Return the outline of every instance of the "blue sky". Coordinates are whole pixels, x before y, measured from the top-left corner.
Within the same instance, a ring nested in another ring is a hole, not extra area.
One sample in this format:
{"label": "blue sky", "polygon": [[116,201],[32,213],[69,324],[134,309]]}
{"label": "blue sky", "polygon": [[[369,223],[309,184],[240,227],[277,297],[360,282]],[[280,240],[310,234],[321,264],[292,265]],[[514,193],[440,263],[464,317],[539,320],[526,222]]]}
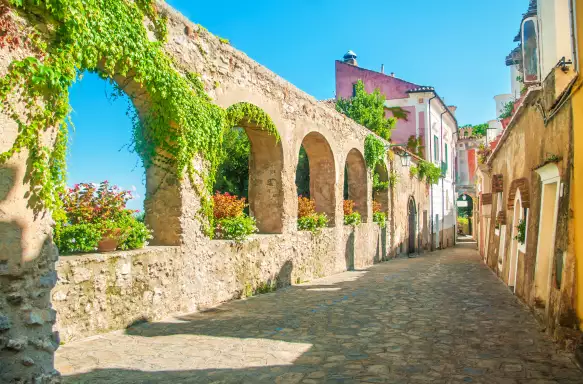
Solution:
{"label": "blue sky", "polygon": [[[434,86],[447,103],[458,106],[457,116],[460,124],[477,124],[495,118],[493,95],[510,92],[510,75],[503,58],[516,46],[512,41],[518,30],[522,13],[527,10],[528,0],[406,0],[301,0],[289,1],[255,0],[251,1],[229,0],[213,1],[169,0],[168,2],[193,21],[203,25],[214,34],[229,39],[234,46],[271,70],[318,99],[333,98],[335,89],[334,64],[349,49],[357,52],[360,67],[377,70],[384,64],[386,73],[395,72],[397,77],[419,84]],[[97,182],[106,179],[127,189],[135,185],[139,198],[129,204],[132,208],[141,209],[144,193],[143,170],[137,156],[124,149],[131,139],[131,124],[125,113],[128,104],[123,100],[113,102],[105,97],[107,83],[90,74],[71,88],[71,102],[74,112],[72,116],[75,125],[69,157],[69,184],[85,181]]]}

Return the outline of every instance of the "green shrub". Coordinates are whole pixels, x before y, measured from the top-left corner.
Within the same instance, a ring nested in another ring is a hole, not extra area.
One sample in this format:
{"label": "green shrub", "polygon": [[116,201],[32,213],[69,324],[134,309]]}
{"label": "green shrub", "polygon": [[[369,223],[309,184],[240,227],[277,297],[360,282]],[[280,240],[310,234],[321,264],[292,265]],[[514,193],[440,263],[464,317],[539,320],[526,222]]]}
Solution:
{"label": "green shrub", "polygon": [[238,242],[242,242],[250,235],[257,232],[256,222],[255,219],[243,214],[235,217],[226,217],[216,220],[215,234],[217,239],[234,240]]}
{"label": "green shrub", "polygon": [[380,228],[382,228],[386,227],[386,222],[387,218],[385,213],[383,212],[374,212],[373,215],[373,222],[377,223],[378,224]]}
{"label": "green shrub", "polygon": [[457,220],[458,224],[461,225],[468,225],[469,223],[469,219],[465,217],[458,217]]}
{"label": "green shrub", "polygon": [[122,250],[135,249],[143,248],[147,244],[147,240],[152,239],[151,231],[147,228],[145,224],[135,217],[131,216],[126,217],[121,219],[116,223],[116,227],[122,229],[122,235],[121,240],[118,245],[118,248]]}
{"label": "green shrub", "polygon": [[524,244],[526,239],[526,221],[523,219],[521,219],[516,227],[517,229],[517,235],[513,238],[516,240],[521,244]]}
{"label": "green shrub", "polygon": [[316,213],[311,215],[298,218],[297,224],[298,230],[303,231],[310,231],[314,233],[318,231],[322,228],[327,226],[328,222],[328,217],[324,214],[320,214]]}
{"label": "green shrub", "polygon": [[346,215],[344,215],[344,224],[347,225],[351,225],[355,226],[361,223],[361,217],[360,213],[356,212],[353,212],[353,213]]}
{"label": "green shrub", "polygon": [[54,240],[60,253],[67,254],[79,252],[92,252],[96,250],[99,242],[102,237],[102,229],[100,224],[79,224],[69,225],[68,223],[58,222],[55,227],[54,234]]}

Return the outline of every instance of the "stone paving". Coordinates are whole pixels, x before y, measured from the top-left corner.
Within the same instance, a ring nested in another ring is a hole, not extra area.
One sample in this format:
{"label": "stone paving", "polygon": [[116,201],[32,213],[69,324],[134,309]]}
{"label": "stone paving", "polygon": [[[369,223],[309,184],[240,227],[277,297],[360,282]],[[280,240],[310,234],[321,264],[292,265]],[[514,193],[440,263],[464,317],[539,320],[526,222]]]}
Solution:
{"label": "stone paving", "polygon": [[230,302],[206,312],[177,317],[164,322],[142,324],[123,331],[106,334],[62,346],[57,353],[56,365],[63,375],[65,383],[356,383],[479,383],[520,384],[583,383],[583,372],[577,369],[570,355],[557,351],[552,341],[542,333],[532,315],[480,261],[475,250],[459,247],[409,259],[399,259],[377,265],[365,271],[348,272],[249,299]]}

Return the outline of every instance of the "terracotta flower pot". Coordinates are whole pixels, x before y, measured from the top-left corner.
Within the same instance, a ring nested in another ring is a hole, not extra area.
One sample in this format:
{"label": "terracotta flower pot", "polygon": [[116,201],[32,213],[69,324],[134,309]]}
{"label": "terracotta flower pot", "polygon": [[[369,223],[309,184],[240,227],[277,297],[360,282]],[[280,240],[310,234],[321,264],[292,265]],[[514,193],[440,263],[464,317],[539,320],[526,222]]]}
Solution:
{"label": "terracotta flower pot", "polygon": [[118,245],[121,233],[121,229],[117,228],[116,229],[106,230],[103,235],[101,240],[98,244],[98,252],[111,252],[116,250]]}

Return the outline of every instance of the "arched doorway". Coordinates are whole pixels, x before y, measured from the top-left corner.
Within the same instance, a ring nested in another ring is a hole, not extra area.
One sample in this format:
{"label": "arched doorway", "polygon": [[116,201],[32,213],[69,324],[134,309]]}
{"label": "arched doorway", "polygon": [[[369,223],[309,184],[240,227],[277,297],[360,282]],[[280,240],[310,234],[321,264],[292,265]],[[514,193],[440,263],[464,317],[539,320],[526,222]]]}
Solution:
{"label": "arched doorway", "polygon": [[409,254],[415,253],[416,249],[415,245],[416,241],[416,231],[417,227],[416,218],[416,208],[415,199],[411,196],[408,203],[408,228],[409,232],[408,251]]}
{"label": "arched doorway", "polygon": [[[520,251],[524,252],[526,238],[526,234],[524,234],[524,238],[519,243],[519,227],[522,221],[527,221],[527,208],[523,208],[522,196],[520,190],[517,190],[514,202],[513,220],[512,223],[511,249],[508,280],[508,286],[513,288],[513,292],[516,292],[516,286],[519,252]],[[526,226],[524,225],[524,230],[526,230]]]}
{"label": "arched doorway", "polygon": [[458,198],[456,203],[457,207],[458,229],[458,233],[463,233],[464,235],[473,236],[474,233],[473,228],[473,199],[470,195],[463,193]]}

